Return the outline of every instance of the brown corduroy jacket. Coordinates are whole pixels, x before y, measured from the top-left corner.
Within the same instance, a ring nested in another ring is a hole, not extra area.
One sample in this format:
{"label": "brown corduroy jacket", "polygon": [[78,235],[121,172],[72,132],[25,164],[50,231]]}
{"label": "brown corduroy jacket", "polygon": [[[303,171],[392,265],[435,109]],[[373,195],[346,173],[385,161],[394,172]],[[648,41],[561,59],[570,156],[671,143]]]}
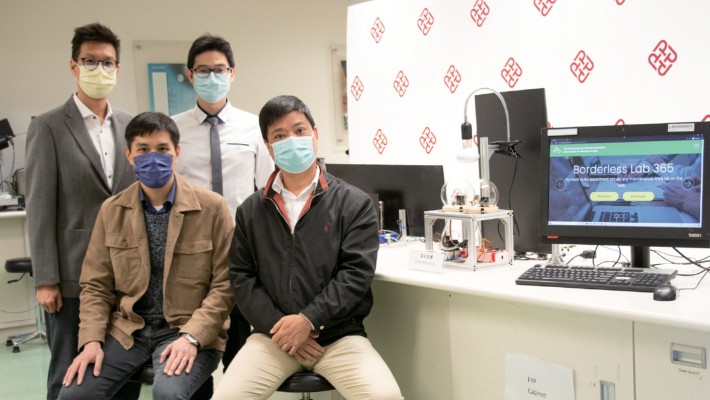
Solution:
{"label": "brown corduroy jacket", "polygon": [[[234,224],[226,203],[219,195],[191,184],[176,173],[176,193],[169,217],[163,280],[163,308],[166,320],[172,327],[182,333],[189,333],[199,340],[201,348],[215,348],[223,351],[226,340],[227,319],[234,303],[227,268],[227,257],[233,234]],[[120,193],[106,200],[99,212],[82,268],[81,276],[79,349],[92,340],[103,342],[109,333],[127,349],[133,345],[133,332],[144,327],[144,320],[133,311],[133,306],[147,290],[151,271],[149,248],[143,206],[140,201],[138,181]]]}

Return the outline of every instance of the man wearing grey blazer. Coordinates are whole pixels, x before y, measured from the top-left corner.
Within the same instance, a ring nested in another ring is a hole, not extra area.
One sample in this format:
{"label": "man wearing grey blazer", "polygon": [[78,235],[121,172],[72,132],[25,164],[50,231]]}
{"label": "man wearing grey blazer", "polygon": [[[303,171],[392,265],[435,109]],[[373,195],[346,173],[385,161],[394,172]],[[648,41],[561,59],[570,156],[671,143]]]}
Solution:
{"label": "man wearing grey blazer", "polygon": [[125,148],[124,129],[132,116],[110,107],[107,97],[115,85],[119,67],[120,40],[108,27],[95,23],[76,28],[72,43],[71,71],[78,84],[77,92],[63,105],[32,120],[27,135],[26,164],[27,199],[27,220],[35,286],[38,303],[46,312],[48,340],[51,354],[48,378],[47,399],[55,399],[58,395],[64,374],[78,352],[79,302],[81,268],[96,217],[103,201],[126,188],[136,180],[133,170],[123,153]]}

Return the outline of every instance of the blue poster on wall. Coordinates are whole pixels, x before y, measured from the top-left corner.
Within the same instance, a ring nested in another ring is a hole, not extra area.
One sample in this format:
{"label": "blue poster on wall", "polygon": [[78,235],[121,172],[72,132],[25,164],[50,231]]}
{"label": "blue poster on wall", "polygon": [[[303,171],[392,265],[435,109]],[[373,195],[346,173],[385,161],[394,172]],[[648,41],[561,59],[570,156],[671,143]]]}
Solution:
{"label": "blue poster on wall", "polygon": [[152,63],[148,65],[148,77],[150,93],[150,107],[152,112],[161,112],[171,116],[195,107],[197,99],[195,92],[185,73],[187,65],[175,63],[175,64]]}

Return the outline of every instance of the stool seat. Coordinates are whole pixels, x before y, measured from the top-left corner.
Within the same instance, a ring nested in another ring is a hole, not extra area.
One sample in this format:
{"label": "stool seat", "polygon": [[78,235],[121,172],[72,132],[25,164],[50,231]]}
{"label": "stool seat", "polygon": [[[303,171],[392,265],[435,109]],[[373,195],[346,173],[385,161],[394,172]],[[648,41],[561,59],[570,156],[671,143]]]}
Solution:
{"label": "stool seat", "polygon": [[7,259],[5,263],[5,268],[7,272],[12,273],[32,273],[32,265],[30,257],[21,257],[19,258]]}
{"label": "stool seat", "polygon": [[154,372],[152,362],[149,361],[138,371],[131,377],[131,380],[139,382],[143,384],[149,385],[153,385],[154,376]]}
{"label": "stool seat", "polygon": [[307,371],[295,373],[285,380],[277,390],[278,392],[296,393],[315,392],[335,390],[328,380],[316,373]]}

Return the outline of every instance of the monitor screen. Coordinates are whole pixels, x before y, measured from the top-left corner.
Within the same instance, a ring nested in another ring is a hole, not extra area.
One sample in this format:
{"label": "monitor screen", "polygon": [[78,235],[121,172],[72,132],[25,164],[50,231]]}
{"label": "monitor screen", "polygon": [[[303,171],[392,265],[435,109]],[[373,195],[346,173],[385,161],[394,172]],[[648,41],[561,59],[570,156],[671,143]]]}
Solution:
{"label": "monitor screen", "polygon": [[387,165],[365,164],[327,164],[325,168],[327,172],[372,195],[377,195],[377,199],[383,203],[383,217],[384,229],[399,232],[398,223],[400,209],[406,210],[408,230],[408,235],[424,237],[424,211],[437,210],[441,209],[442,205],[440,194],[444,181],[443,167],[439,165]]}
{"label": "monitor screen", "polygon": [[646,251],[649,246],[710,247],[710,217],[704,190],[710,167],[705,157],[710,147],[710,122],[691,123],[630,125],[543,129],[541,159],[544,176],[541,201],[541,235],[545,241],[552,243],[605,244],[635,246],[634,254],[647,259]]}

